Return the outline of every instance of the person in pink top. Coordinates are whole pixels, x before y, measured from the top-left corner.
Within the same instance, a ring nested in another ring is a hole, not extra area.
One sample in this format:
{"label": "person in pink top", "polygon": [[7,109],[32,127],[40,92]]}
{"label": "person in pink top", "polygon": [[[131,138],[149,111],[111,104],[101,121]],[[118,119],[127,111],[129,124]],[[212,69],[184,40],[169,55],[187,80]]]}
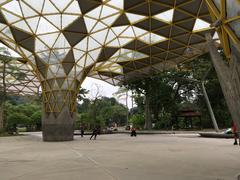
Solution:
{"label": "person in pink top", "polygon": [[232,132],[234,136],[234,144],[232,145],[238,145],[237,140],[239,137],[239,146],[240,144],[240,137],[238,135],[238,130],[237,123],[234,121],[232,121]]}

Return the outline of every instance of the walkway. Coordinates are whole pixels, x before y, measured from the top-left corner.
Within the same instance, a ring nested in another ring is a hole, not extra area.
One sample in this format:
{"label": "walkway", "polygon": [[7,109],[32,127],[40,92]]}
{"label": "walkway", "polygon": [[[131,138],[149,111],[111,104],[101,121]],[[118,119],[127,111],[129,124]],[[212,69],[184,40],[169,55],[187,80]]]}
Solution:
{"label": "walkway", "polygon": [[35,134],[30,136],[8,137],[0,138],[0,179],[3,180],[94,180],[190,180],[237,180],[237,175],[240,174],[240,162],[239,158],[240,150],[240,146],[232,146],[232,139],[216,139],[200,138],[194,135],[140,135],[135,138],[132,138],[125,134],[103,135],[99,136],[96,141],[90,141],[89,136],[82,138],[78,136],[75,141],[70,142],[50,143],[42,142],[39,136]]}

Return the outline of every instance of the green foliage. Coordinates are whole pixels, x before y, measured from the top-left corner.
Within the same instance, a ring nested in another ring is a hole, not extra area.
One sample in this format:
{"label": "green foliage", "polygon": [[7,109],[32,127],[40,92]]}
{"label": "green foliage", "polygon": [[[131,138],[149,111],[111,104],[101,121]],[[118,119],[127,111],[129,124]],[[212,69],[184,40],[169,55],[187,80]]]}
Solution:
{"label": "green foliage", "polygon": [[7,115],[7,126],[10,126],[20,124],[30,124],[28,123],[32,120],[24,114],[20,112],[13,112],[15,113],[11,113],[8,117]]}
{"label": "green foliage", "polygon": [[154,128],[157,129],[165,129],[170,127],[171,125],[171,115],[170,113],[162,112],[160,115],[159,119],[156,121],[155,126]]}
{"label": "green foliage", "polygon": [[[130,111],[134,114],[145,114],[146,105],[145,98],[147,95],[150,102],[149,107],[151,114],[152,122],[155,123],[155,128],[170,128],[171,124],[169,119],[173,118],[177,113],[185,104],[189,104],[190,108],[198,108],[202,114],[202,119],[204,127],[208,128],[212,128],[212,123],[208,111],[205,100],[202,93],[201,82],[206,73],[212,65],[209,54],[206,54],[191,62],[179,65],[178,69],[168,70],[144,79],[139,79],[125,84],[125,87],[133,91],[134,93],[134,99],[137,107]],[[218,122],[219,126],[223,128],[229,126],[231,121],[230,115],[216,74],[215,70],[212,68],[205,80],[206,89]],[[165,112],[168,117],[163,116],[160,112]]]}
{"label": "green foliage", "polygon": [[37,123],[41,123],[41,112],[40,111],[36,111],[36,112],[32,114],[30,118],[31,118],[33,122]]}
{"label": "green foliage", "polygon": [[134,97],[136,103],[139,109],[137,113],[145,113],[144,111],[146,107],[146,104],[144,96],[148,96],[150,102],[149,106],[152,116],[152,122],[159,124],[160,112],[164,111],[173,115],[178,109],[178,105],[186,101],[190,101],[194,98],[194,94],[197,90],[195,83],[191,83],[187,80],[190,76],[189,72],[180,71],[176,70],[169,70],[157,75],[145,79],[141,79],[130,83],[125,86],[134,91],[135,96]]}
{"label": "green foliage", "polygon": [[30,126],[31,125],[32,126],[36,126],[36,130],[39,130],[37,131],[41,130],[41,125],[42,123],[41,122],[42,118],[42,114],[40,110],[39,110],[32,114],[31,118],[30,116],[31,122]]}
{"label": "green foliage", "polygon": [[[232,126],[231,125],[231,116],[228,109],[226,102],[223,95],[222,90],[215,71],[214,68],[212,68],[205,80],[205,85],[215,116],[215,117],[217,121],[220,128],[224,128]],[[190,63],[189,65],[190,67],[191,65],[194,70],[193,76],[197,79],[201,79],[204,75],[209,67],[211,67],[211,61],[209,61],[209,54],[208,54],[198,58],[198,60]],[[204,127],[211,128],[212,124],[206,104],[205,100],[201,92],[197,95],[195,102],[200,109],[203,115],[202,119]]]}
{"label": "green foliage", "polygon": [[21,101],[19,98],[11,97],[7,102],[5,106],[6,123],[6,127],[7,129],[11,128],[10,129],[17,125],[22,126],[26,126],[29,131],[36,130],[40,130],[41,128],[41,107],[38,102],[33,99],[27,99],[21,98]]}
{"label": "green foliage", "polygon": [[7,131],[10,134],[14,134],[12,133],[17,132],[17,125],[20,124],[28,124],[28,123],[30,120],[31,119],[22,113],[15,112],[13,113],[8,116],[7,117],[7,122],[6,127],[5,127]]}
{"label": "green foliage", "polygon": [[[88,113],[79,113],[78,112],[77,117],[75,124],[75,128],[78,129],[79,129],[81,125],[83,125],[88,126],[86,125],[93,123],[91,122],[90,121]],[[90,127],[85,127],[88,128]]]}
{"label": "green foliage", "polygon": [[83,103],[78,105],[78,110],[79,114],[76,124],[77,127],[79,127],[81,123],[90,128],[94,126],[102,126],[100,127],[108,126],[115,122],[122,125],[126,123],[126,114],[127,110],[125,106],[117,102],[115,98],[101,97],[102,98],[97,98],[93,100],[85,99],[84,98]]}
{"label": "green foliage", "polygon": [[144,115],[140,114],[135,114],[132,116],[131,117],[129,121],[133,126],[133,127],[141,129],[144,127],[145,121]]}
{"label": "green foliage", "polygon": [[78,101],[81,101],[86,99],[86,95],[90,92],[86,89],[82,88],[80,88],[79,92],[77,97]]}

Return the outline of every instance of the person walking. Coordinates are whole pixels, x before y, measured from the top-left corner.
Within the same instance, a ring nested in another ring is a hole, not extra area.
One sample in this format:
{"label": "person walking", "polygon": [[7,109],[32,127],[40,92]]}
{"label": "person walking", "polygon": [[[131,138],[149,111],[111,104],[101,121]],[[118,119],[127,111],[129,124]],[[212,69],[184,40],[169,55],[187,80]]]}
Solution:
{"label": "person walking", "polygon": [[82,124],[80,128],[81,137],[85,136],[84,135],[84,126]]}
{"label": "person walking", "polygon": [[132,138],[134,135],[136,138],[137,135],[136,130],[133,126],[131,129],[131,134]]}
{"label": "person walking", "polygon": [[240,144],[240,137],[238,135],[238,129],[237,125],[235,121],[232,121],[232,132],[234,136],[234,141],[233,145],[238,145],[237,139],[239,138],[239,146]]}
{"label": "person walking", "polygon": [[98,128],[94,128],[92,132],[92,134],[90,138],[90,141],[94,136],[94,140],[96,140],[97,135],[99,131]]}

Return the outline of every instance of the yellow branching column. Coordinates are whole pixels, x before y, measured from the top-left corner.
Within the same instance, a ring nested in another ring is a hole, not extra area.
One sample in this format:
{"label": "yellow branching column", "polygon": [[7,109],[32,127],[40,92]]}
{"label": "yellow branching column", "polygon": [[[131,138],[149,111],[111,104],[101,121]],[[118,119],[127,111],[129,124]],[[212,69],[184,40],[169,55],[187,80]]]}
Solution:
{"label": "yellow branching column", "polygon": [[95,63],[94,61],[89,62],[82,67],[76,65],[76,62],[74,54],[77,51],[65,49],[62,53],[57,50],[55,52],[61,59],[59,60],[54,59],[58,57],[50,57],[49,61],[56,62],[61,62],[57,64],[49,64],[45,63],[43,59],[46,55],[44,53],[43,57],[39,56],[35,56],[36,66],[35,70],[38,74],[41,81],[42,90],[43,94],[43,108],[42,119],[43,141],[64,141],[73,140],[74,126],[75,119],[76,115],[76,105],[77,95],[79,91],[81,84]]}
{"label": "yellow branching column", "polygon": [[[37,76],[41,83],[43,100],[42,122],[43,138],[44,141],[65,141],[73,139],[74,123],[76,112],[76,98],[81,84],[94,67],[100,58],[105,58],[104,54],[102,50],[106,37],[110,32],[109,27],[100,22],[98,18],[89,18],[87,14],[94,9],[102,5],[102,1],[97,0],[87,1],[83,0],[75,1],[77,0],[53,1],[47,0],[43,1],[29,0],[28,1],[22,0],[16,1],[14,0],[0,1],[0,39],[9,47],[17,52],[23,59],[27,61]],[[108,53],[109,57],[117,51],[115,50]],[[113,32],[110,38],[114,38]]]}
{"label": "yellow branching column", "polygon": [[239,22],[240,18],[239,14],[240,14],[240,1],[216,0],[206,0],[207,5],[213,21],[213,25],[216,29],[220,38],[222,46],[227,57],[229,61],[224,63],[222,58],[219,54],[214,45],[211,39],[210,35],[207,36],[209,41],[209,49],[212,56],[213,63],[217,72],[226,100],[227,104],[232,116],[233,120],[237,122],[240,128],[240,60],[239,62],[240,56],[240,35],[239,30],[240,26]]}
{"label": "yellow branching column", "polygon": [[214,42],[210,34],[206,34],[206,38],[208,42],[208,46],[212,61],[218,77],[224,96],[233,120],[239,123],[240,111],[240,100],[237,93],[236,88],[239,90],[239,88],[234,80],[231,76],[232,72],[232,71],[231,67],[226,64],[223,59],[218,50],[215,46]]}
{"label": "yellow branching column", "polygon": [[[228,58],[239,59],[238,54],[232,49],[236,48],[239,52],[239,6],[238,1],[222,0],[204,0],[164,1],[154,0],[150,1],[142,0],[63,0],[0,0],[0,41],[18,53],[32,68],[42,85],[43,103],[43,134],[44,140],[53,141],[69,140],[73,139],[73,127],[76,108],[76,94],[86,76],[97,78],[112,84],[132,80],[150,75],[175,66],[179,63],[195,58],[203,53],[199,48],[205,41],[204,33],[209,32],[213,35],[216,30],[209,27],[210,23],[214,22],[225,52]],[[229,75],[236,83],[239,79],[239,65],[235,63],[231,65],[236,73]],[[239,89],[236,84],[234,92]]]}
{"label": "yellow branching column", "polygon": [[[229,38],[231,51],[231,61],[229,62],[230,68],[230,72],[231,82],[233,86],[233,90],[235,95],[234,98],[235,105],[237,116],[234,120],[238,122],[239,128],[240,126],[240,30],[239,32],[240,26],[240,1],[236,1],[233,3],[229,3],[228,1],[227,8],[227,16],[229,19],[228,23],[233,33],[229,32],[232,36],[234,38]],[[239,129],[239,134],[240,132],[240,127]]]}
{"label": "yellow branching column", "polygon": [[[43,83],[43,87],[46,88],[43,97],[43,101],[44,107],[42,119],[43,141],[64,141],[73,139],[74,125],[75,118],[76,114],[76,98],[79,82],[72,82],[72,90],[70,85],[67,90],[63,87],[59,88],[63,82],[57,82],[62,80],[56,80],[48,80]],[[59,84],[53,84],[55,83],[61,83]],[[67,79],[64,81],[69,81]],[[59,89],[54,89],[56,87]]]}
{"label": "yellow branching column", "polygon": [[[43,59],[39,56],[35,56],[36,65],[37,67],[36,72],[38,73],[41,80],[41,83],[43,95],[42,127],[43,133],[43,141],[62,141],[73,140],[74,124],[76,113],[76,98],[78,91],[80,87],[80,79],[84,79],[86,77],[85,74],[86,68],[81,69],[81,68],[76,71],[74,55],[72,50],[66,51],[66,56],[65,54],[58,65],[51,65],[44,63]],[[53,56],[49,61],[56,61]],[[57,55],[61,53],[57,51]]]}
{"label": "yellow branching column", "polygon": [[2,83],[0,89],[1,96],[0,99],[0,131],[3,130],[4,126],[4,107],[6,92],[6,85],[5,80],[6,62],[3,60],[1,60],[0,63],[0,68],[2,75],[1,74],[0,77],[2,76]]}

